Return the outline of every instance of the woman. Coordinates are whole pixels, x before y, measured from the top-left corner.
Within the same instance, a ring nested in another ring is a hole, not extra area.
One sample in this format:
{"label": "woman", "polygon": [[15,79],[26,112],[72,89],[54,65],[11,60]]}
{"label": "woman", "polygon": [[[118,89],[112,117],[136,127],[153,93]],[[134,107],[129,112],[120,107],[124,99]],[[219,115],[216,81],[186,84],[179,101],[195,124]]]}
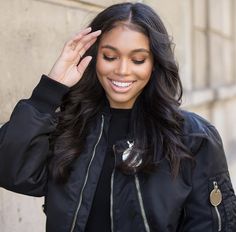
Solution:
{"label": "woman", "polygon": [[202,118],[192,113],[183,111],[179,108],[182,92],[178,69],[173,56],[172,45],[166,30],[159,16],[149,7],[140,3],[124,3],[109,7],[95,17],[88,28],[83,30],[65,44],[62,52],[48,76],[43,76],[34,90],[30,99],[20,101],[13,112],[10,121],[1,128],[0,141],[0,185],[9,190],[34,196],[45,196],[44,210],[47,216],[47,232],[89,231],[182,231],[207,232],[224,231],[231,232],[236,231],[236,198],[231,184],[221,140],[215,128]]}

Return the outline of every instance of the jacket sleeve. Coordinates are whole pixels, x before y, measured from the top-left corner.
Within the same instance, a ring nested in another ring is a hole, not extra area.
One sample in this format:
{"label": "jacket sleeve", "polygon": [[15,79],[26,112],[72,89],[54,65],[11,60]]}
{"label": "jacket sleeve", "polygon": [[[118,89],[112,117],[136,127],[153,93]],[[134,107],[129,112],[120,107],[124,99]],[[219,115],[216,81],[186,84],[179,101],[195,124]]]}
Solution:
{"label": "jacket sleeve", "polygon": [[[236,232],[236,197],[231,182],[229,174],[225,155],[221,139],[216,129],[211,125],[204,122],[199,131],[191,133],[193,143],[201,145],[194,152],[196,162],[192,174],[192,191],[186,202],[184,209],[184,220],[181,231],[188,232],[203,232],[201,231],[214,232],[218,231],[227,232]],[[214,196],[218,195],[215,201],[220,205],[214,206],[210,201],[210,195],[212,191]],[[222,200],[219,197],[219,191],[221,192]]]}
{"label": "jacket sleeve", "polygon": [[62,96],[67,92],[69,88],[43,75],[39,83],[34,90],[31,97],[26,100],[22,100],[18,103],[13,111],[9,121],[0,128],[0,186],[14,192],[35,196],[44,196],[47,180],[47,162],[49,154],[49,136],[54,131],[56,124],[55,110],[60,105]]}

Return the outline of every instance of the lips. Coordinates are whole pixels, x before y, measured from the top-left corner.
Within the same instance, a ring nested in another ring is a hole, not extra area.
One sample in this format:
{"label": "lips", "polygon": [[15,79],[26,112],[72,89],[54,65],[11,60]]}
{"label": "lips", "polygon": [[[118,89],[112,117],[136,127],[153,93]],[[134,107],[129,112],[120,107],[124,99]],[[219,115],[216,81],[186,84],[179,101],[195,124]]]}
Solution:
{"label": "lips", "polygon": [[132,84],[137,81],[119,81],[113,80],[108,78],[110,85],[114,92],[119,93],[125,93],[129,91],[132,87]]}
{"label": "lips", "polygon": [[112,84],[118,87],[122,88],[126,88],[130,86],[133,82],[134,81],[128,82],[122,82],[111,80]]}

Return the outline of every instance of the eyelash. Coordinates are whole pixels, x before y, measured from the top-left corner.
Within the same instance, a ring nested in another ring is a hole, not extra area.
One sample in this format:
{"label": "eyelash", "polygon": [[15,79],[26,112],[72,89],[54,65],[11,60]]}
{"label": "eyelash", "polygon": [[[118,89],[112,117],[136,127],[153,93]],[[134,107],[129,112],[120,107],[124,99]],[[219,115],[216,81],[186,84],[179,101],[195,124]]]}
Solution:
{"label": "eyelash", "polygon": [[[115,60],[117,58],[115,57],[109,57],[105,55],[103,55],[104,60],[111,62]],[[145,62],[145,58],[144,60],[132,60],[134,64],[138,64],[136,65],[143,64]]]}
{"label": "eyelash", "polygon": [[103,58],[108,61],[113,61],[117,58],[113,57],[109,57],[105,55],[103,55]]}
{"label": "eyelash", "polygon": [[133,60],[133,63],[138,65],[141,64],[142,64],[146,61],[144,60]]}

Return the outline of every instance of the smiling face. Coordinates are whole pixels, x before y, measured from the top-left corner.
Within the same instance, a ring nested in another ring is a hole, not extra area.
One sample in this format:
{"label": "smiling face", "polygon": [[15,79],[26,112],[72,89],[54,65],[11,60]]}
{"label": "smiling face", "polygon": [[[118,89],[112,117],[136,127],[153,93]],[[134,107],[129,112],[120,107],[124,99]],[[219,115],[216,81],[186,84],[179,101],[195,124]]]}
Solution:
{"label": "smiling face", "polygon": [[111,108],[123,108],[125,109],[132,108],[135,101],[150,79],[153,67],[153,60],[149,45],[149,38],[142,33],[135,30],[131,29],[125,25],[118,25],[108,32],[104,33],[99,43],[96,67],[97,75],[100,82],[104,89]]}

